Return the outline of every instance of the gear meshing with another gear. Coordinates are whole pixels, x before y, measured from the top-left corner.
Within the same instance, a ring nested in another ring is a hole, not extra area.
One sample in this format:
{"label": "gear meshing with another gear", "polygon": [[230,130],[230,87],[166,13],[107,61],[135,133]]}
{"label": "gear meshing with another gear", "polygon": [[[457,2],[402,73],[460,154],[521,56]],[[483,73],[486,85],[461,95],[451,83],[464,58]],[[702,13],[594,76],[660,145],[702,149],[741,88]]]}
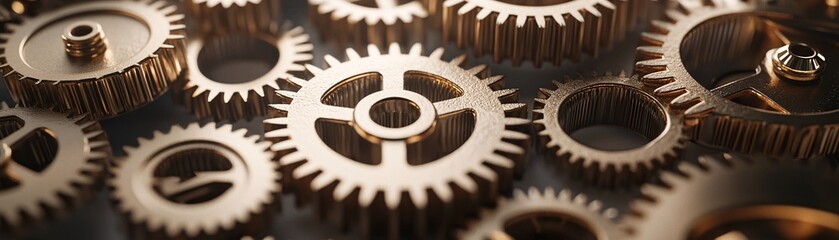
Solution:
{"label": "gear meshing with another gear", "polygon": [[54,107],[57,111],[90,114],[96,119],[111,117],[131,111],[152,101],[164,93],[179,76],[185,66],[182,15],[177,13],[177,7],[164,1],[94,1],[69,6],[31,18],[23,17],[20,24],[12,23],[6,25],[12,32],[0,34],[1,49],[0,66],[9,89],[16,102],[23,106]]}
{"label": "gear meshing with another gear", "polygon": [[625,228],[631,239],[645,240],[650,239],[839,239],[839,190],[839,173],[834,166],[829,166],[827,158],[817,158],[805,163],[767,159],[744,159],[725,154],[722,159],[702,155],[696,163],[684,162],[678,166],[678,172],[666,172],[661,175],[662,184],[648,184],[640,188],[643,196],[630,204],[630,214],[624,218]]}
{"label": "gear meshing with another gear", "polygon": [[444,0],[442,12],[438,15],[442,23],[442,40],[456,42],[459,47],[473,49],[477,55],[492,55],[494,61],[499,62],[509,59],[515,67],[526,61],[531,61],[536,67],[540,67],[544,60],[558,66],[566,57],[578,62],[584,53],[595,56],[604,49],[610,49],[613,44],[624,39],[625,34],[646,16],[649,0],[542,0],[519,1],[503,0]]}
{"label": "gear meshing with another gear", "polygon": [[247,129],[234,130],[231,125],[217,126],[213,123],[202,125],[194,123],[186,127],[174,126],[166,133],[156,131],[151,139],[139,138],[139,147],[125,147],[126,157],[116,161],[108,184],[113,190],[111,194],[117,210],[125,216],[137,237],[152,239],[210,238],[227,239],[253,234],[254,229],[270,225],[270,215],[279,202],[280,178],[276,162],[271,161],[275,154],[269,150],[270,143],[259,140],[259,135],[247,136]]}
{"label": "gear meshing with another gear", "polygon": [[111,155],[110,145],[104,132],[98,123],[87,117],[70,117],[66,114],[53,112],[47,109],[15,107],[10,108],[3,102],[0,106],[0,138],[2,138],[3,156],[0,173],[0,233],[20,233],[33,226],[91,197],[104,172]]}
{"label": "gear meshing with another gear", "polygon": [[205,35],[208,33],[222,33],[245,32],[256,33],[270,28],[279,18],[281,11],[281,0],[184,0],[184,6],[187,17],[195,21],[196,29],[202,31],[196,35]]}
{"label": "gear meshing with another gear", "polygon": [[669,11],[667,21],[654,21],[649,32],[642,34],[642,46],[638,48],[637,70],[646,84],[659,87],[654,91],[657,95],[671,99],[669,105],[684,112],[688,122],[694,125],[693,137],[699,143],[744,153],[803,158],[839,152],[839,67],[828,62],[839,58],[839,47],[835,46],[839,24],[823,14],[825,1],[770,1],[758,4],[724,0],[715,2],[714,6],[703,6],[695,1],[684,1],[679,10]]}
{"label": "gear meshing with another gear", "polygon": [[362,237],[383,234],[390,238],[398,238],[403,230],[420,237],[436,228],[441,235],[447,226],[462,220],[466,214],[494,201],[498,195],[512,190],[512,177],[521,173],[529,140],[526,105],[516,102],[517,90],[503,88],[502,76],[487,77],[484,64],[467,70],[461,68],[465,55],[448,62],[441,59],[444,50],[438,49],[424,57],[419,43],[403,54],[398,44],[392,44],[385,55],[374,45],[368,46],[368,56],[363,57],[351,49],[347,50],[348,61],[343,62],[326,55],[327,70],[307,65],[308,70],[314,77],[308,80],[292,78],[292,82],[300,88],[296,91],[278,91],[291,102],[275,105],[277,117],[266,120],[266,138],[275,142],[271,149],[278,152],[283,171],[303,202],[312,204],[320,217],[333,217],[344,224],[357,223]]}
{"label": "gear meshing with another gear", "polygon": [[[278,100],[275,91],[285,87],[285,79],[304,70],[304,65],[313,59],[310,52],[314,47],[309,41],[309,35],[304,33],[303,28],[287,26],[281,27],[274,26],[261,33],[236,33],[212,35],[201,38],[193,38],[187,42],[187,60],[188,72],[182,86],[173,90],[178,101],[184,104],[189,111],[201,118],[211,117],[217,121],[234,121],[242,119],[249,120],[266,114],[267,104]],[[225,64],[245,60],[252,63],[262,64],[270,69],[258,75],[247,73],[236,73],[235,76],[228,72],[223,72]]]}
{"label": "gear meshing with another gear", "polygon": [[604,208],[602,202],[595,200],[590,201],[585,194],[572,195],[571,191],[566,189],[561,191],[557,194],[552,188],[548,188],[543,192],[531,187],[526,193],[522,190],[516,190],[512,199],[500,199],[495,209],[482,211],[479,220],[470,222],[464,230],[458,232],[458,239],[469,240],[484,240],[488,239],[499,240],[526,239],[584,239],[617,240],[624,239],[626,236],[615,221],[619,211],[612,208]]}
{"label": "gear meshing with another gear", "polygon": [[[648,93],[636,76],[628,77],[622,73],[616,76],[609,74],[602,75],[596,74],[567,79],[563,83],[555,82],[557,90],[541,89],[535,101],[533,118],[540,141],[539,147],[544,148],[549,160],[559,161],[559,165],[574,176],[596,186],[612,188],[633,186],[644,182],[660,168],[668,165],[681,154],[688,139],[682,118],[654,96]],[[624,127],[645,136],[650,142],[640,146],[617,150],[606,150],[592,147],[577,141],[571,136],[575,131],[596,125],[612,125]]]}
{"label": "gear meshing with another gear", "polygon": [[323,35],[325,39],[335,40],[342,47],[348,46],[360,49],[371,43],[384,48],[391,42],[405,43],[424,42],[426,36],[424,27],[428,13],[422,3],[418,0],[360,0],[356,1],[350,0],[308,0],[309,4],[310,19]]}

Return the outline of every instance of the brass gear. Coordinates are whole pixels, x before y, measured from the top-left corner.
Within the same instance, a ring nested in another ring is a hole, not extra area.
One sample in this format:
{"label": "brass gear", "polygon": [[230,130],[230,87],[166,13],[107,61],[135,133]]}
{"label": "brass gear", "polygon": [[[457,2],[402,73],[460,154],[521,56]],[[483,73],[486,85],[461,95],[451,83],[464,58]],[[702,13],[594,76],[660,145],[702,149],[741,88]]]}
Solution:
{"label": "brass gear", "polygon": [[184,0],[187,17],[194,21],[200,33],[216,33],[247,32],[256,33],[268,29],[279,20],[281,9],[281,5],[280,0]]}
{"label": "brass gear", "polygon": [[424,25],[428,14],[423,4],[417,0],[360,0],[356,1],[350,0],[308,0],[310,16],[314,24],[320,31],[324,39],[334,40],[342,47],[347,46],[361,49],[370,44],[374,44],[380,47],[385,47],[394,42],[407,43],[425,42],[425,33]]}
{"label": "brass gear", "polygon": [[310,65],[306,67],[314,77],[308,80],[292,78],[292,82],[301,87],[296,91],[278,91],[281,95],[289,97],[291,103],[272,105],[279,110],[276,118],[266,120],[266,138],[275,142],[271,149],[278,151],[284,174],[291,177],[302,201],[313,204],[317,213],[339,215],[338,219],[345,224],[358,223],[361,235],[369,237],[371,232],[388,234],[391,239],[400,236],[400,228],[421,237],[429,229],[439,229],[462,219],[466,213],[484,203],[494,201],[497,195],[511,190],[512,177],[523,169],[529,136],[525,132],[529,127],[525,104],[516,103],[517,90],[502,88],[502,76],[486,77],[483,65],[466,70],[460,67],[466,56],[457,57],[450,62],[441,60],[443,49],[437,49],[428,56],[423,56],[421,46],[417,44],[404,54],[397,44],[392,44],[386,55],[373,45],[368,46],[368,57],[362,57],[352,49],[347,50],[348,62],[342,62],[331,56],[324,57],[330,67],[323,70]]}
{"label": "brass gear", "polygon": [[603,49],[610,49],[614,43],[623,40],[626,33],[634,28],[641,18],[646,15],[648,0],[542,0],[532,1],[490,0],[445,0],[440,18],[442,18],[442,37],[444,41],[455,41],[460,48],[472,48],[477,55],[492,55],[494,62],[500,62],[509,58],[514,66],[519,66],[525,61],[531,61],[536,67],[540,67],[544,60],[558,66],[565,57],[575,61],[579,61],[583,52],[595,56]]}
{"label": "brass gear", "polygon": [[630,205],[630,214],[624,219],[626,229],[634,239],[836,239],[839,235],[839,191],[839,174],[836,169],[821,167],[822,162],[805,164],[763,159],[745,160],[726,155],[723,160],[705,156],[699,158],[699,165],[686,162],[679,166],[680,173],[668,172],[661,175],[664,186],[653,184],[644,185],[641,190],[644,196]]}
{"label": "brass gear", "polygon": [[[564,83],[555,82],[557,90],[541,89],[535,101],[533,117],[542,147],[550,159],[557,161],[575,176],[597,186],[610,188],[631,186],[645,182],[662,166],[667,165],[680,155],[688,139],[683,121],[677,112],[672,111],[659,99],[648,93],[636,76],[627,77],[622,73],[617,76],[609,74],[588,76],[569,79]],[[591,147],[577,141],[570,134],[579,129],[599,124],[610,124],[625,127],[647,137],[651,141],[640,147],[616,151],[603,150]]]}
{"label": "brass gear", "polygon": [[111,155],[110,145],[105,134],[98,123],[87,117],[69,117],[65,114],[53,112],[47,109],[29,108],[10,108],[3,102],[0,106],[0,133],[2,139],[4,165],[0,177],[0,233],[12,232],[18,233],[27,226],[46,219],[55,214],[89,198],[104,172]]}
{"label": "brass gear", "polygon": [[111,117],[128,112],[152,101],[166,91],[171,83],[176,80],[184,66],[182,15],[177,14],[177,6],[169,5],[164,1],[96,1],[69,6],[31,18],[23,18],[22,24],[7,24],[12,33],[0,34],[3,53],[0,57],[0,68],[5,75],[6,82],[15,101],[24,106],[54,107],[61,112],[89,113],[95,118]]}
{"label": "brass gear", "polygon": [[[278,101],[274,93],[288,77],[305,70],[303,65],[311,61],[313,45],[309,41],[309,37],[300,26],[283,32],[275,26],[272,30],[261,33],[221,35],[214,35],[203,38],[192,38],[189,42],[187,50],[187,59],[188,73],[182,87],[175,90],[177,96],[191,112],[201,118],[211,117],[217,121],[227,120],[234,121],[241,119],[251,120],[255,117],[266,115],[266,104]],[[204,71],[213,71],[215,66],[235,59],[251,59],[273,65],[269,71],[253,79],[242,82],[233,82],[210,78]]]}
{"label": "brass gear", "polygon": [[[646,84],[659,87],[654,91],[657,95],[671,98],[670,105],[683,111],[689,122],[696,125],[693,136],[696,141],[707,145],[747,153],[802,158],[839,152],[839,67],[833,64],[823,64],[825,59],[839,59],[839,49],[831,40],[837,38],[836,30],[821,29],[839,29],[835,21],[808,20],[807,13],[818,17],[819,9],[826,8],[823,1],[773,1],[769,4],[748,4],[736,1],[716,1],[720,6],[700,6],[682,7],[668,13],[668,20],[653,22],[651,31],[642,35],[643,46],[638,48],[637,70]],[[792,64],[800,69],[790,69],[784,64]],[[736,71],[747,71],[739,76]]]}
{"label": "brass gear", "polygon": [[547,188],[543,192],[531,187],[526,193],[521,190],[516,190],[512,199],[500,199],[495,210],[483,210],[479,220],[471,222],[467,225],[466,229],[459,232],[458,239],[469,240],[483,240],[487,239],[500,240],[525,239],[589,239],[610,240],[625,239],[624,233],[615,222],[618,212],[612,208],[604,208],[601,202],[596,200],[590,201],[583,193],[573,196],[570,190],[562,190],[558,194],[551,188]]}
{"label": "brass gear", "polygon": [[229,234],[248,234],[246,227],[262,225],[278,200],[277,196],[280,191],[279,176],[275,162],[271,161],[274,155],[269,149],[270,144],[259,140],[259,136],[246,136],[247,129],[234,130],[230,124],[217,127],[213,122],[202,126],[196,123],[186,127],[174,126],[168,133],[156,132],[151,139],[140,138],[138,147],[125,147],[127,157],[116,162],[109,184],[113,189],[112,197],[117,203],[117,210],[126,215],[127,219],[141,230],[142,238],[215,238],[230,239]]}

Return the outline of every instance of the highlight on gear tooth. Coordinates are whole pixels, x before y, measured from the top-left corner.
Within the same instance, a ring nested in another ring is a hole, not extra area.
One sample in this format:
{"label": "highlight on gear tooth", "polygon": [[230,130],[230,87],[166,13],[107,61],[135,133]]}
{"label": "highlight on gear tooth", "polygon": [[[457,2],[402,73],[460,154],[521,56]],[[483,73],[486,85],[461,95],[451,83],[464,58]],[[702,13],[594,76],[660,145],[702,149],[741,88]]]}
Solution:
{"label": "highlight on gear tooth", "polygon": [[[465,55],[449,61],[442,60],[443,50],[439,48],[424,56],[421,45],[415,44],[406,53],[394,42],[384,54],[374,45],[368,46],[366,57],[348,48],[346,62],[328,55],[324,58],[329,67],[323,69],[310,65],[305,66],[313,77],[307,80],[291,77],[291,82],[300,87],[295,91],[277,91],[291,101],[273,105],[277,117],[266,120],[266,138],[274,142],[272,149],[277,152],[288,185],[293,185],[301,202],[313,206],[318,217],[337,214],[343,226],[355,224],[361,236],[396,238],[407,235],[422,237],[428,233],[443,232],[452,224],[462,222],[468,213],[476,211],[478,206],[494,202],[496,196],[510,193],[514,176],[521,174],[529,142],[526,105],[516,102],[517,90],[503,88],[503,76],[488,76],[484,64],[468,69],[462,68]],[[390,214],[375,214],[382,211]]]}

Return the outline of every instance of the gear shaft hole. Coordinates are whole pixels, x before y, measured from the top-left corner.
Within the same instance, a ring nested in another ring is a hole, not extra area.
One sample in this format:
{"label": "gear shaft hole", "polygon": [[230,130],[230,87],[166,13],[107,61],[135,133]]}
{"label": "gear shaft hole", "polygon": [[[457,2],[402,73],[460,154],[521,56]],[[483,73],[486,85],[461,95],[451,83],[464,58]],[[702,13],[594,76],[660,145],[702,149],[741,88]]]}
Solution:
{"label": "gear shaft hole", "polygon": [[89,34],[93,31],[93,27],[92,27],[88,25],[80,25],[75,27],[70,31],[70,32],[72,36],[79,37],[83,37]]}
{"label": "gear shaft hole", "polygon": [[[225,172],[231,170],[233,166],[227,158],[215,150],[202,148],[195,148],[174,153],[162,160],[154,172],[156,192],[169,201],[185,204],[198,204],[213,200],[226,192],[233,184],[229,182],[218,181],[209,174]],[[188,187],[190,182],[197,182],[196,186]]]}
{"label": "gear shaft hole", "polygon": [[504,225],[504,232],[514,239],[548,240],[557,239],[597,240],[596,234],[579,219],[564,214],[556,213],[533,213],[520,216],[507,221]]}
{"label": "gear shaft hole", "polygon": [[411,102],[410,100],[398,98],[391,98],[389,99],[385,99],[374,104],[370,110],[370,115],[374,122],[382,126],[389,128],[400,128],[409,126],[418,120],[421,113],[419,108],[416,103]]}

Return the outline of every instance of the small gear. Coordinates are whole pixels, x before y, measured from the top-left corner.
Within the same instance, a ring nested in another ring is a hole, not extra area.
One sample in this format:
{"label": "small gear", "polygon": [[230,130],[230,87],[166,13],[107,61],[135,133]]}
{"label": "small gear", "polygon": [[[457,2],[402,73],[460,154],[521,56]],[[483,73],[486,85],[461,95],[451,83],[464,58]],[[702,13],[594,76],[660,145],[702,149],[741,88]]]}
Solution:
{"label": "small gear", "polygon": [[839,152],[839,66],[824,62],[839,58],[839,47],[835,46],[836,32],[822,31],[827,26],[839,29],[835,21],[806,22],[807,17],[795,14],[817,13],[819,8],[825,8],[824,1],[768,1],[770,5],[747,4],[736,1],[717,1],[720,5],[683,7],[668,13],[668,21],[655,21],[650,31],[642,35],[644,46],[638,48],[637,70],[646,84],[659,87],[654,91],[657,95],[672,98],[669,105],[684,111],[688,122],[696,125],[693,137],[700,143],[743,153],[802,158]]}
{"label": "small gear", "polygon": [[385,232],[390,239],[400,236],[401,229],[420,237],[431,229],[440,229],[462,219],[466,213],[484,203],[492,203],[497,195],[511,190],[512,177],[523,168],[529,136],[524,133],[529,127],[525,104],[516,103],[517,90],[503,89],[502,76],[485,77],[485,66],[481,65],[467,70],[460,67],[466,56],[458,57],[450,62],[441,60],[443,49],[437,49],[428,56],[423,56],[421,45],[414,45],[405,55],[397,44],[391,44],[388,54],[382,54],[375,45],[368,46],[369,57],[362,57],[352,49],[347,50],[348,62],[342,62],[331,56],[324,57],[330,67],[323,70],[310,65],[306,67],[314,77],[308,80],[292,78],[292,82],[301,87],[296,91],[278,91],[291,99],[290,103],[273,105],[279,117],[266,120],[266,138],[275,142],[271,149],[278,151],[283,172],[292,178],[303,202],[313,203],[320,216],[331,214],[344,224],[358,223],[362,237]]}
{"label": "small gear", "polygon": [[[204,38],[194,38],[189,41],[187,51],[187,59],[188,73],[183,86],[175,91],[177,96],[192,113],[202,118],[211,116],[217,121],[225,120],[234,121],[240,119],[250,120],[258,116],[265,116],[267,104],[277,98],[274,92],[281,88],[280,84],[291,75],[305,70],[303,65],[312,59],[310,52],[313,48],[308,35],[303,32],[303,28],[297,27],[282,33],[277,28],[261,33],[221,35],[215,35]],[[245,73],[236,73],[237,77],[246,79],[230,79],[232,74],[224,73],[228,76],[219,76],[218,71],[224,71],[223,65],[230,61],[239,61],[243,59],[260,64],[268,68],[265,73],[259,75],[253,74],[241,76]]]}
{"label": "small gear", "polygon": [[248,227],[262,225],[278,200],[277,196],[280,191],[279,174],[273,160],[274,154],[268,150],[270,143],[259,141],[259,136],[246,137],[247,129],[234,130],[230,124],[217,127],[212,123],[201,126],[196,123],[183,128],[175,125],[168,133],[155,132],[151,139],[139,138],[139,147],[126,147],[127,158],[117,161],[108,184],[113,188],[112,197],[117,203],[117,209],[126,215],[130,222],[141,230],[142,238],[213,238],[230,239],[229,234],[247,234]]}
{"label": "small gear", "polygon": [[508,0],[445,0],[440,18],[442,18],[442,37],[444,41],[455,41],[460,48],[472,48],[477,55],[491,54],[495,62],[510,59],[515,67],[526,61],[532,61],[536,67],[540,67],[544,60],[558,66],[564,58],[569,58],[576,62],[580,60],[583,52],[595,56],[603,49],[609,49],[615,42],[623,40],[626,32],[634,28],[642,16],[646,16],[647,0],[541,0],[524,2]]}
{"label": "small gear", "polygon": [[822,162],[805,164],[764,159],[746,160],[726,155],[723,160],[705,156],[699,158],[699,166],[686,162],[679,166],[680,173],[665,173],[660,177],[665,186],[650,184],[640,189],[644,196],[630,205],[631,213],[624,219],[627,231],[633,239],[837,239],[839,235],[839,204],[839,173],[834,169],[821,167]]}
{"label": "small gear", "polygon": [[403,1],[399,0],[309,0],[311,20],[320,31],[324,39],[334,40],[342,46],[352,46],[360,49],[369,44],[374,44],[383,48],[393,42],[408,43],[423,42],[425,38],[425,33],[424,25],[428,14],[422,3],[416,0]]}
{"label": "small gear", "polygon": [[47,109],[29,108],[9,108],[4,102],[0,107],[0,134],[2,141],[4,166],[0,176],[0,233],[21,233],[25,227],[55,215],[56,212],[74,205],[90,197],[103,174],[105,166],[111,155],[110,147],[105,134],[98,123],[87,117],[69,117],[65,114],[53,112]]}
{"label": "small gear", "polygon": [[5,75],[5,80],[15,101],[24,106],[53,107],[62,112],[89,113],[95,118],[105,118],[128,112],[152,101],[165,92],[181,73],[184,66],[183,15],[177,14],[177,6],[168,4],[164,1],[95,1],[70,6],[29,18],[23,18],[21,24],[6,24],[12,33],[0,34],[2,54],[0,58],[0,69]]}
{"label": "small gear", "polygon": [[471,240],[498,239],[591,239],[610,240],[625,239],[624,234],[614,221],[618,214],[617,210],[610,208],[604,209],[601,202],[596,200],[590,202],[585,195],[579,194],[575,196],[568,190],[563,190],[557,194],[551,187],[542,192],[534,188],[530,188],[527,193],[521,190],[516,190],[512,199],[501,199],[495,210],[487,210],[482,212],[479,220],[468,224],[467,228],[459,233],[458,239]]}
{"label": "small gear", "polygon": [[281,11],[280,5],[280,0],[184,0],[187,17],[195,21],[198,30],[203,33],[207,33],[212,32],[216,33],[247,32],[256,33],[270,28],[279,18]]}
{"label": "small gear", "polygon": [[[544,147],[549,158],[559,162],[574,175],[598,186],[611,188],[631,186],[648,180],[650,175],[662,166],[668,164],[682,152],[688,139],[683,121],[677,113],[669,109],[657,98],[647,93],[636,76],[627,78],[623,73],[618,76],[607,74],[570,79],[563,83],[555,82],[557,90],[541,89],[534,105],[534,121],[541,142],[540,147]],[[571,135],[575,131],[588,127],[603,124],[622,126],[649,138],[650,142],[639,147],[615,151],[603,150],[588,146],[575,140]]]}

